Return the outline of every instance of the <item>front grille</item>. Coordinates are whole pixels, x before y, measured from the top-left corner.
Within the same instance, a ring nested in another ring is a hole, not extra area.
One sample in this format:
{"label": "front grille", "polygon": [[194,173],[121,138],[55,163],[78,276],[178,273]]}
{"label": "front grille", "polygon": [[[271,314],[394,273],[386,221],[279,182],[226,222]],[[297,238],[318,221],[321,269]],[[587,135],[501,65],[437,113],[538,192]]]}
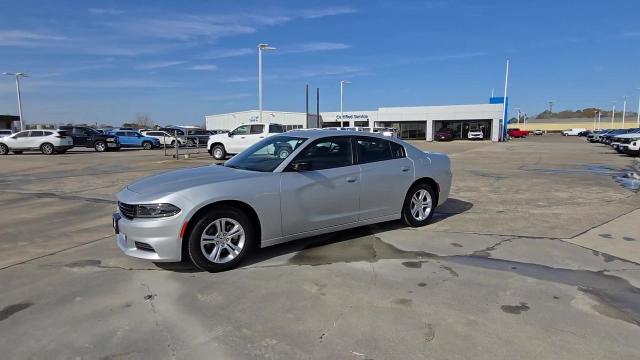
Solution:
{"label": "front grille", "polygon": [[126,204],[121,202],[118,202],[119,211],[123,217],[130,220],[134,218],[135,217],[136,207],[135,205]]}
{"label": "front grille", "polygon": [[136,248],[139,250],[152,252],[156,252],[155,251],[151,245],[141,242],[135,241],[134,243]]}

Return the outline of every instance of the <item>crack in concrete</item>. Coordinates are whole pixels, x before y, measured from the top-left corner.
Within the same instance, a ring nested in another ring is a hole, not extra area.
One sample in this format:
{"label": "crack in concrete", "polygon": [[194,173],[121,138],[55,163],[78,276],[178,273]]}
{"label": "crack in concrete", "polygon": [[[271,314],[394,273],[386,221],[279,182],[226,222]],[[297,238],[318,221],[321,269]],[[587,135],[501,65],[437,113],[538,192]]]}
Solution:
{"label": "crack in concrete", "polygon": [[167,346],[171,353],[171,358],[175,360],[176,358],[176,350],[174,345],[172,341],[172,338],[169,332],[164,326],[160,324],[160,321],[157,309],[155,305],[154,301],[157,295],[152,292],[150,286],[142,281],[140,284],[147,289],[147,295],[144,297],[146,301],[148,301],[150,305],[150,309],[154,316],[155,326],[161,330],[165,335],[167,339]]}

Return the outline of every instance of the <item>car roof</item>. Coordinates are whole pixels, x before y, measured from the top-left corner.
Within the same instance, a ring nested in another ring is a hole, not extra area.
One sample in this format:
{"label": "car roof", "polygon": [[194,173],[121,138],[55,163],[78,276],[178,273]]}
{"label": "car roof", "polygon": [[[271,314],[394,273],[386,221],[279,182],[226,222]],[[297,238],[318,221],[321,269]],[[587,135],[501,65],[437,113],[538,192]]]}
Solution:
{"label": "car roof", "polygon": [[616,136],[614,137],[619,138],[631,138],[638,137],[640,136],[640,132],[636,132],[634,133],[628,133]]}
{"label": "car roof", "polygon": [[393,140],[394,138],[385,136],[379,133],[373,133],[351,130],[337,130],[315,129],[302,129],[298,130],[291,130],[279,135],[292,136],[296,136],[308,138],[312,140],[319,138],[337,136],[355,136],[362,137],[362,136],[379,138],[387,140]]}

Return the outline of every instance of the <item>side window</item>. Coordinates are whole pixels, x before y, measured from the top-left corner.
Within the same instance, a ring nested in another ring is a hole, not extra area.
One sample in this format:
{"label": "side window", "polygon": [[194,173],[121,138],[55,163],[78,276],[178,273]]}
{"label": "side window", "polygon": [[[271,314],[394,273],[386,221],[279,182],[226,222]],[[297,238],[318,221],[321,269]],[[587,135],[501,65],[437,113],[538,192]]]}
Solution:
{"label": "side window", "polygon": [[391,148],[387,140],[370,137],[362,137],[356,139],[356,147],[357,147],[359,163],[366,163],[389,160],[393,158],[391,152]]}
{"label": "side window", "polygon": [[24,138],[29,136],[29,131],[22,131],[24,132],[20,132],[15,135],[15,138]]}
{"label": "side window", "polygon": [[53,135],[53,133],[49,131],[45,131],[44,134],[44,136],[48,136]]}
{"label": "side window", "polygon": [[42,131],[31,131],[29,135],[29,137],[40,137],[44,136],[44,132]]}
{"label": "side window", "polygon": [[401,158],[405,158],[406,154],[405,150],[403,146],[397,143],[393,142],[388,142],[390,143],[392,155],[394,159]]}
{"label": "side window", "polygon": [[125,132],[116,132],[116,136],[125,136]]}
{"label": "side window", "polygon": [[316,140],[304,149],[296,158],[293,162],[305,162],[311,164],[311,170],[320,170],[348,166],[352,165],[352,154],[350,137],[344,136],[339,137],[329,137]]}
{"label": "side window", "polygon": [[85,129],[79,128],[74,128],[76,127],[72,128],[72,135],[75,136],[85,136],[86,134],[84,130]]}
{"label": "side window", "polygon": [[234,135],[247,135],[249,132],[249,126],[247,125],[243,125],[232,131],[233,136]]}
{"label": "side window", "polygon": [[264,130],[264,125],[251,125],[250,130],[250,134],[262,134]]}
{"label": "side window", "polygon": [[274,124],[270,124],[269,127],[269,133],[281,133],[285,132],[285,131],[282,125]]}

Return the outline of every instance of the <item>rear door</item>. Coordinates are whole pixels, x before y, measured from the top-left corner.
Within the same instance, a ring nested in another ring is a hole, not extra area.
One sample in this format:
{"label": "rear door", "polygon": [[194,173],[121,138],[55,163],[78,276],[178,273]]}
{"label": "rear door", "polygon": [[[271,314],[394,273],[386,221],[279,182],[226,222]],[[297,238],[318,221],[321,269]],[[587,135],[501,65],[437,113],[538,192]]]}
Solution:
{"label": "rear door", "polygon": [[311,165],[311,170],[296,172],[289,168],[282,173],[281,184],[281,203],[283,235],[292,235],[356,222],[358,218],[359,186],[360,171],[359,166],[353,163],[351,138],[347,136],[321,138],[310,143],[290,164],[301,163],[307,163]]}
{"label": "rear door", "polygon": [[356,151],[356,158],[361,170],[360,201],[360,215],[359,220],[366,220],[396,214],[400,214],[406,194],[414,179],[413,161],[406,157],[406,153],[403,146],[391,141],[374,137],[363,136],[354,138],[354,147]]}

